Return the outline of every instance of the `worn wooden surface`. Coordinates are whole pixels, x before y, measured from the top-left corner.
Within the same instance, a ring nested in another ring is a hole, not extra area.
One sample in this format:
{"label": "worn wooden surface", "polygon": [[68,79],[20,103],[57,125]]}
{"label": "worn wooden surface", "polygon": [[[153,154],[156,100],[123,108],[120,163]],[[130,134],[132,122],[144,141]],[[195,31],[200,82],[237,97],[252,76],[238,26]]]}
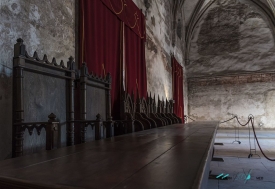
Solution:
{"label": "worn wooden surface", "polygon": [[204,188],[208,178],[209,162],[211,158],[216,130],[218,122],[197,122],[186,124],[177,124],[129,134],[87,143],[22,157],[7,160],[0,162],[0,177],[5,177],[4,181],[9,178],[16,179],[19,183],[22,179],[25,184],[31,183],[35,186],[41,184],[45,187],[45,184],[57,186],[67,186],[79,188],[166,188],[180,189],[189,188]]}

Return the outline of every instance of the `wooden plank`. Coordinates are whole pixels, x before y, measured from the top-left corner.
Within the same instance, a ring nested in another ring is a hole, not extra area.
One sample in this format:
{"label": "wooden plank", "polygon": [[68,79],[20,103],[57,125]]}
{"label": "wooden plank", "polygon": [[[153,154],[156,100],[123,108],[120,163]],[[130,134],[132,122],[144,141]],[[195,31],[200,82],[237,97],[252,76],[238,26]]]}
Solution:
{"label": "wooden plank", "polygon": [[214,139],[216,131],[217,122],[199,122],[187,124],[178,124],[129,134],[112,138],[87,143],[38,154],[7,160],[0,162],[0,176],[23,180],[29,182],[62,186],[67,186],[83,188],[182,188],[202,188],[205,184],[205,175],[208,180],[209,158],[211,159]]}

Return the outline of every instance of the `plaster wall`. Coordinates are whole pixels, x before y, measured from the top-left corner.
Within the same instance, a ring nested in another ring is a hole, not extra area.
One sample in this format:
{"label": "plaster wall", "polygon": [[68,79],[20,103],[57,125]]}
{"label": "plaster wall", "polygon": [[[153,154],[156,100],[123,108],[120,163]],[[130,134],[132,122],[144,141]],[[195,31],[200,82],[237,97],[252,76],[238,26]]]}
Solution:
{"label": "plaster wall", "polygon": [[[198,4],[199,0],[193,0],[191,1],[185,0],[184,5],[184,10],[185,20],[186,24],[189,24],[190,20],[195,9],[197,4]],[[205,0],[207,1],[209,0]]]}
{"label": "plaster wall", "polygon": [[188,77],[192,77],[226,73],[238,73],[250,71],[267,71],[274,70],[275,51],[274,42],[274,28],[269,20],[262,10],[250,1],[242,0],[230,0],[226,1],[217,1],[208,9],[206,13],[197,25],[192,37],[190,53],[190,63],[187,67],[188,73]]}
{"label": "plaster wall", "polygon": [[55,56],[59,63],[62,59],[66,62],[70,56],[75,56],[75,0],[49,0],[45,1],[35,0],[0,0],[0,15],[1,19],[0,26],[0,94],[0,136],[1,140],[0,147],[0,160],[11,157],[12,115],[12,86],[13,46],[16,42],[16,38],[22,38],[27,47],[27,51],[31,54],[35,51],[37,51],[41,59],[45,53],[47,54],[50,61]]}
{"label": "plaster wall", "polygon": [[[274,80],[269,82],[262,82],[234,84],[214,85],[194,85],[190,84],[189,89],[189,112],[191,116],[197,120],[213,120],[224,121],[230,119],[234,115],[238,116],[243,124],[247,122],[249,114],[253,115],[255,119],[255,126],[263,128],[275,128],[275,112],[274,108],[275,102],[275,84]],[[232,119],[232,121],[226,123],[220,124],[220,127],[233,127],[238,125],[236,121]]]}
{"label": "plaster wall", "polygon": [[[146,0],[142,1],[138,0],[133,0],[138,7],[143,10],[146,18],[146,31],[147,35],[146,48],[147,77],[148,92],[151,92],[152,95],[158,95],[162,98],[173,99],[172,88],[172,75],[171,58],[171,54],[174,54],[178,62],[183,66],[184,71],[185,75],[186,73],[184,62],[184,51],[185,41],[184,37],[185,33],[185,20],[183,12],[179,11],[176,16],[176,24],[180,31],[175,31],[172,26],[173,20],[173,16],[172,11],[173,1],[151,0]],[[186,77],[184,78],[185,82],[184,101],[185,111],[187,111],[187,88]],[[172,45],[172,38],[173,32],[176,32],[175,39],[175,46]]]}
{"label": "plaster wall", "polygon": [[[214,2],[199,21],[193,34],[192,39],[190,53],[190,63],[187,67],[188,74],[189,104],[189,114],[197,120],[216,120],[223,121],[231,118],[233,114],[238,116],[243,123],[246,122],[249,114],[253,114],[255,118],[255,124],[257,127],[262,124],[262,128],[275,128],[274,111],[274,85],[273,74],[270,75],[266,73],[274,70],[275,51],[274,40],[274,28],[267,16],[264,14],[262,9],[258,7],[250,1],[244,0],[220,0]],[[219,126],[223,127],[231,127],[236,126],[236,122],[232,121]]]}

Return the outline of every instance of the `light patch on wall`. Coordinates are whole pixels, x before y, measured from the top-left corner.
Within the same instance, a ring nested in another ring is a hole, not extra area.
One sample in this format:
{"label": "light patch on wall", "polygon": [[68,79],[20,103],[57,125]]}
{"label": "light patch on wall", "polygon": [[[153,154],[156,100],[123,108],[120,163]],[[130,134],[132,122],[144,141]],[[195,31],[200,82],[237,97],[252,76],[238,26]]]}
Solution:
{"label": "light patch on wall", "polygon": [[39,39],[36,33],[36,29],[33,25],[29,24],[30,27],[28,31],[29,35],[29,40],[31,45],[30,49],[31,48],[29,53],[31,53],[35,51],[36,51],[37,48],[40,43],[40,37]]}
{"label": "light patch on wall", "polygon": [[166,85],[164,85],[165,94],[165,98],[168,99],[169,95],[168,89],[170,88]]}
{"label": "light patch on wall", "polygon": [[[3,37],[3,28],[0,24],[0,37]],[[4,42],[4,40],[0,40],[0,46],[2,46]],[[1,62],[0,61],[0,63],[1,63]]]}
{"label": "light patch on wall", "polygon": [[265,127],[273,127],[274,129],[275,125],[275,117],[274,119],[275,112],[274,108],[275,102],[275,97],[274,99],[275,91],[275,90],[271,90],[266,92],[264,101],[266,114],[265,114],[266,116],[261,118],[261,122],[263,123]]}
{"label": "light patch on wall", "polygon": [[68,7],[66,7],[67,10],[72,17],[72,10]]}
{"label": "light patch on wall", "polygon": [[0,64],[0,77],[2,78],[6,77],[4,76],[11,77],[12,75],[12,69],[9,68]]}
{"label": "light patch on wall", "polygon": [[263,127],[264,127],[267,122],[266,116],[262,116],[260,119],[260,123],[259,121],[258,126],[262,128]]}
{"label": "light patch on wall", "polygon": [[32,20],[38,21],[40,19],[40,15],[38,11],[38,7],[35,5],[31,4],[30,6],[29,19]]}

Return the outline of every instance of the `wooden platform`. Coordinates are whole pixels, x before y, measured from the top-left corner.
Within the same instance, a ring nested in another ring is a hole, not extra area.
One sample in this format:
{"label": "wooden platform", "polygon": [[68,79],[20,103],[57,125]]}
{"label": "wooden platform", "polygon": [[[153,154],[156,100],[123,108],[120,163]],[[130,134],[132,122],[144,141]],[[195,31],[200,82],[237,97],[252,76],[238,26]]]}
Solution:
{"label": "wooden platform", "polygon": [[166,189],[177,189],[206,188],[209,171],[209,164],[212,157],[213,146],[218,122],[196,122],[187,124],[178,124],[134,133],[103,140],[90,142],[83,144],[59,149],[42,153],[7,160],[0,162],[0,188],[87,188],[120,188],[139,189],[143,188]]}

